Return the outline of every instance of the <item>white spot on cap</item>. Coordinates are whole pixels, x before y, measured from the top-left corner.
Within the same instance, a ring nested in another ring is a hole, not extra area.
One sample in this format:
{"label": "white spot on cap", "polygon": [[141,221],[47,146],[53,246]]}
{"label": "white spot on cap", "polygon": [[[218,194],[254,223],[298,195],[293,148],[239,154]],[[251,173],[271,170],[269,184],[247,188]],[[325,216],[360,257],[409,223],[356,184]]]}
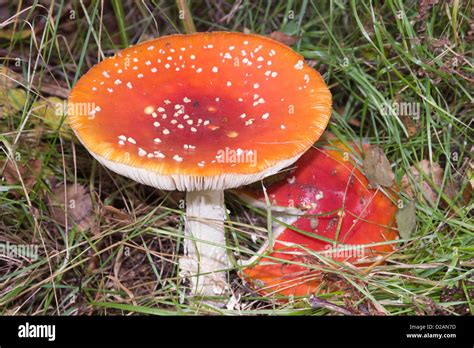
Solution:
{"label": "white spot on cap", "polygon": [[183,160],[183,158],[178,155],[174,155],[173,157],[173,161],[174,160],[178,162],[182,162]]}
{"label": "white spot on cap", "polygon": [[260,117],[263,119],[268,119],[269,115],[269,113],[265,113]]}
{"label": "white spot on cap", "polygon": [[200,68],[196,69],[197,74],[198,73],[201,73],[202,72],[202,68]]}
{"label": "white spot on cap", "polygon": [[217,73],[218,71],[218,69],[215,65],[212,69],[212,72]]}
{"label": "white spot on cap", "polygon": [[193,55],[190,55],[190,59],[193,60],[195,60],[196,56],[195,58],[195,55],[191,54]]}
{"label": "white spot on cap", "polygon": [[170,133],[171,132],[167,129],[165,129],[161,132],[165,135],[169,135]]}
{"label": "white spot on cap", "polygon": [[303,60],[298,60],[296,64],[294,66],[295,69],[298,70],[302,70],[304,65],[303,64]]}
{"label": "white spot on cap", "polygon": [[126,86],[130,89],[132,89],[132,85],[131,82],[127,82]]}
{"label": "white spot on cap", "polygon": [[151,70],[152,73],[156,73],[157,72],[157,68],[155,67],[154,66]]}
{"label": "white spot on cap", "polygon": [[165,158],[165,155],[159,151],[154,151],[153,153],[156,158]]}
{"label": "white spot on cap", "polygon": [[141,73],[136,76],[139,78],[143,78],[143,73],[142,75]]}
{"label": "white spot on cap", "polygon": [[104,77],[109,78],[110,76],[108,72],[107,71],[103,71],[102,74]]}
{"label": "white spot on cap", "polygon": [[156,143],[161,143],[161,139],[159,138],[155,138],[153,141]]}
{"label": "white spot on cap", "polygon": [[123,82],[119,79],[116,79],[114,82],[115,85],[118,85],[122,83]]}
{"label": "white spot on cap", "polygon": [[141,158],[142,157],[147,155],[147,152],[141,148],[139,148],[138,154]]}
{"label": "white spot on cap", "polygon": [[129,138],[128,136],[127,141],[133,144],[136,144],[136,142],[134,138],[130,137]]}
{"label": "white spot on cap", "polygon": [[153,106],[149,105],[150,106],[146,106],[144,109],[144,113],[147,114],[152,114],[154,110]]}

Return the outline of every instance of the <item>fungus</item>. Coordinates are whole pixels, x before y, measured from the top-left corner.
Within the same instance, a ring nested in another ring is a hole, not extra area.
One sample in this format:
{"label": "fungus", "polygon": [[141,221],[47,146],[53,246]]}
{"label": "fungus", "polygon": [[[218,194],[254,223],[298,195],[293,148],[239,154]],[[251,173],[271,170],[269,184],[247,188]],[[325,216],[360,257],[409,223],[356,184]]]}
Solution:
{"label": "fungus", "polygon": [[[222,32],[167,36],[136,45],[121,51],[93,67],[77,82],[69,97],[69,121],[80,141],[99,162],[113,171],[139,182],[159,189],[186,191],[186,217],[184,255],[180,260],[181,272],[190,279],[193,293],[205,296],[223,295],[226,291],[225,270],[229,267],[224,230],[225,211],[223,190],[249,184],[273,174],[293,163],[317,140],[327,125],[331,112],[331,95],[321,75],[304,63],[302,57],[285,45],[261,36]],[[258,67],[257,57],[272,63],[267,70]]]}
{"label": "fungus", "polygon": [[[315,254],[341,262],[349,262],[359,266],[373,263],[377,258],[388,254],[394,250],[394,244],[389,242],[398,238],[395,223],[395,215],[397,207],[393,202],[393,192],[386,195],[378,189],[368,189],[368,181],[354,163],[355,152],[338,142],[334,142],[332,147],[324,148],[311,148],[295,163],[296,169],[288,172],[283,178],[270,184],[266,189],[269,199],[280,213],[291,207],[293,217],[289,224],[291,228],[281,226],[275,230],[273,247],[271,253],[266,242],[256,256],[245,263],[247,266],[240,275],[263,294],[278,294],[288,296],[307,296],[319,290],[323,277],[323,272],[313,266],[324,265]],[[266,205],[263,190],[247,187],[237,190],[240,196],[254,205],[262,207]]]}

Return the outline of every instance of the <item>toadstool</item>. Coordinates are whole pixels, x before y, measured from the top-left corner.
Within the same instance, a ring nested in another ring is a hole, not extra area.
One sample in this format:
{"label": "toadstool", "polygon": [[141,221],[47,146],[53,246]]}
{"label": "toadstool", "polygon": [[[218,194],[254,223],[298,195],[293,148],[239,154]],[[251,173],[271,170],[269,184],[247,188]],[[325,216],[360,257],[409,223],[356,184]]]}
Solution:
{"label": "toadstool", "polygon": [[225,271],[229,267],[224,230],[225,211],[223,190],[251,183],[273,174],[297,160],[319,137],[326,127],[331,114],[331,95],[321,75],[304,63],[303,57],[282,44],[262,36],[223,32],[213,32],[161,37],[123,50],[93,67],[77,82],[69,97],[69,122],[81,142],[99,162],[113,171],[139,182],[159,189],[186,191],[186,216],[184,255],[180,261],[181,273],[189,277],[194,294],[209,296],[224,294],[226,287]]}
{"label": "toadstool", "polygon": [[[341,143],[336,141],[327,148],[311,148],[295,163],[296,169],[290,172],[282,180],[272,183],[267,189],[267,194],[273,204],[281,209],[287,207],[298,210],[305,216],[296,216],[291,223],[291,229],[281,225],[275,232],[273,250],[269,253],[265,244],[255,256],[247,262],[241,276],[252,284],[263,294],[276,293],[287,296],[306,296],[318,291],[324,274],[313,266],[321,264],[313,252],[340,262],[349,262],[364,266],[377,257],[388,254],[394,250],[394,243],[388,243],[398,237],[395,224],[395,213],[398,207],[393,202],[393,193],[386,195],[379,190],[368,188],[368,180],[354,164],[353,158],[356,153]],[[246,187],[238,191],[242,198],[258,206],[264,205],[265,197],[263,191]]]}

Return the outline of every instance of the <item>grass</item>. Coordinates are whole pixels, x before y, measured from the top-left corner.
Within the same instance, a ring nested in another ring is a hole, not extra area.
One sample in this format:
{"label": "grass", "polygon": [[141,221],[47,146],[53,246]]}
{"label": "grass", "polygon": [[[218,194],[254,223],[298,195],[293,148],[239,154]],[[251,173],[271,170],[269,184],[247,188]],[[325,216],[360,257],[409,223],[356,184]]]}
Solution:
{"label": "grass", "polygon": [[[184,212],[181,193],[160,191],[134,183],[101,167],[71,135],[63,118],[52,119],[37,106],[53,97],[63,99],[78,78],[94,64],[125,46],[159,36],[183,31],[175,1],[101,2],[66,1],[35,2],[30,7],[21,2],[2,5],[0,52],[1,63],[17,73],[14,78],[20,86],[2,85],[2,113],[0,117],[0,171],[4,179],[0,186],[0,242],[15,244],[39,244],[39,259],[33,260],[0,256],[0,313],[4,315],[152,314],[165,315],[220,314],[231,315],[325,315],[334,313],[328,308],[312,308],[307,298],[295,298],[285,303],[254,293],[237,278],[237,263],[229,271],[233,294],[239,304],[232,308],[214,309],[186,295],[186,285],[177,277],[178,257],[182,252]],[[441,2],[431,7],[415,1],[233,1],[214,1],[192,1],[189,7],[197,31],[223,30],[252,32],[262,34],[279,31],[300,37],[294,47],[323,74],[333,94],[334,112],[328,129],[338,138],[347,141],[365,141],[382,146],[390,162],[398,184],[411,167],[424,159],[443,168],[444,174],[433,203],[428,200],[421,184],[410,175],[416,196],[417,229],[410,237],[399,241],[397,250],[385,264],[373,267],[368,275],[350,269],[321,266],[326,272],[342,279],[346,289],[319,294],[320,298],[360,313],[364,307],[371,313],[391,315],[440,314],[463,315],[472,313],[474,240],[472,211],[473,201],[469,191],[469,165],[472,171],[473,67],[473,30],[469,25],[473,1]],[[234,259],[247,258],[255,254],[267,237],[267,212],[250,207],[228,191],[225,201],[231,213],[227,226],[230,253]],[[56,213],[54,200],[65,196],[58,189],[62,184],[80,185],[86,189],[83,195],[71,189],[86,214],[73,218]],[[420,106],[419,115],[406,115],[389,108],[394,102]],[[456,185],[455,195],[447,195],[445,188],[451,184]],[[402,193],[403,202],[410,198]]]}

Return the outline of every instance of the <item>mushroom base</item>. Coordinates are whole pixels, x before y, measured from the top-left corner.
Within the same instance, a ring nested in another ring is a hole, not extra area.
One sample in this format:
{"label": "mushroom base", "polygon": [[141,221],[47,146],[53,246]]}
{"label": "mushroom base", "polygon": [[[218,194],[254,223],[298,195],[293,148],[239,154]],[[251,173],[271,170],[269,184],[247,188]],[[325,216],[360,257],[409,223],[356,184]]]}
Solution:
{"label": "mushroom base", "polygon": [[220,191],[188,191],[186,195],[186,210],[187,216],[185,232],[184,255],[180,260],[181,274],[189,279],[191,284],[192,294],[206,297],[219,296],[223,295],[227,292],[228,286],[226,278],[226,271],[229,267],[224,230],[225,211],[224,198],[224,193],[221,189]]}

